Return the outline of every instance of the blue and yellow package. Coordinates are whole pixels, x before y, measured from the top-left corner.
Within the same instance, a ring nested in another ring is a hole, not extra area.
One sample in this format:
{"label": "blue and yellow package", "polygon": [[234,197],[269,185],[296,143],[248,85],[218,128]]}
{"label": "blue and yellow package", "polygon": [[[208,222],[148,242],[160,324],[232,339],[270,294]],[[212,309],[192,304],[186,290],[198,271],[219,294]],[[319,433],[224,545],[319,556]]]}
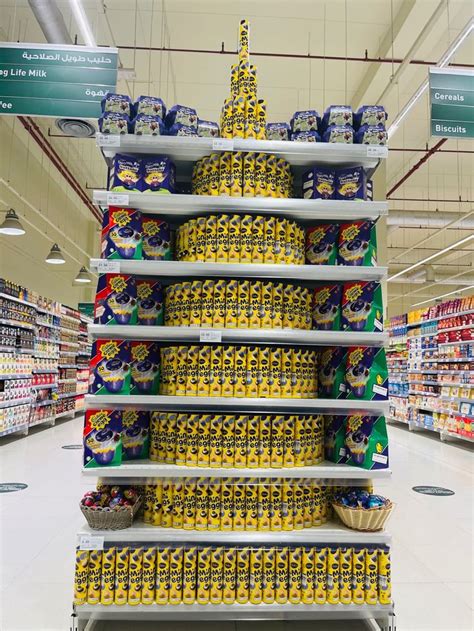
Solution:
{"label": "blue and yellow package", "polygon": [[102,410],[87,410],[85,414],[85,418],[83,434],[84,458],[84,468],[90,468],[100,467],[108,465],[116,466],[121,464],[122,458],[122,412],[115,410],[100,409]]}
{"label": "blue and yellow package", "polygon": [[336,187],[336,175],[334,169],[330,169],[325,167],[315,166],[304,173],[302,177],[302,185],[303,197],[306,199],[334,199]]}
{"label": "blue and yellow package", "polygon": [[151,215],[144,215],[142,218],[142,246],[143,258],[146,260],[171,260],[171,237],[169,224],[157,216]]}
{"label": "blue and yellow package", "polygon": [[101,237],[101,258],[106,259],[142,259],[142,215],[140,211],[124,208],[110,206],[104,213],[103,217]]}
{"label": "blue and yellow package", "polygon": [[355,138],[354,142],[359,144],[382,145],[386,145],[388,141],[388,134],[383,125],[362,125],[359,129],[355,134]]}
{"label": "blue and yellow package", "polygon": [[357,281],[343,285],[342,299],[341,329],[345,330],[375,332],[379,332],[383,331],[383,313],[382,292],[380,284],[374,281]]}
{"label": "blue and yellow package", "polygon": [[160,365],[160,351],[159,346],[156,342],[140,341],[130,341],[131,365],[131,383],[130,394],[158,394],[159,389]]}
{"label": "blue and yellow package", "polygon": [[279,123],[266,123],[266,134],[267,140],[284,141],[288,141],[290,138],[290,125],[285,122]]}
{"label": "blue and yellow package", "polygon": [[198,135],[197,129],[193,127],[179,123],[175,123],[167,129],[167,135],[172,136],[186,136],[197,137]]}
{"label": "blue and yellow package", "polygon": [[385,352],[384,348],[364,347],[349,347],[347,354],[346,374],[347,396],[348,399],[381,400],[387,400],[388,396],[388,373]]}
{"label": "blue and yellow package", "polygon": [[312,316],[313,328],[317,330],[331,330],[336,331],[340,330],[341,322],[341,306],[342,286],[339,284],[330,284],[318,287],[314,291],[313,297]]}
{"label": "blue and yellow package", "polygon": [[98,339],[93,343],[90,363],[89,394],[129,394],[131,378],[130,365],[131,358],[130,351],[130,343],[126,340],[116,340]]}
{"label": "blue and yellow package", "polygon": [[149,451],[150,419],[150,412],[142,410],[122,410],[122,456],[123,460],[128,460],[143,459],[148,457]]}
{"label": "blue and yellow package", "polygon": [[346,394],[345,371],[346,373],[346,349],[341,347],[328,347],[323,349],[320,354],[318,378],[318,393],[320,398],[339,399],[345,398]]}
{"label": "blue and yellow package", "polygon": [[137,279],[136,284],[137,308],[137,324],[141,325],[152,326],[162,325],[164,318],[164,309],[163,288],[160,282],[155,280]]}
{"label": "blue and yellow package", "polygon": [[363,125],[383,125],[384,127],[387,119],[387,114],[384,107],[381,105],[365,105],[360,107],[354,115],[354,125],[355,129],[359,129]]}
{"label": "blue and yellow package", "polygon": [[339,232],[337,265],[364,266],[373,266],[377,265],[377,247],[375,223],[371,221],[360,221],[351,223],[341,224]]}
{"label": "blue and yellow package", "polygon": [[363,167],[354,166],[336,170],[335,193],[335,199],[344,200],[365,200],[367,196],[367,180],[365,171]]}
{"label": "blue and yellow package", "polygon": [[198,119],[198,136],[203,137],[219,137],[219,125],[215,122]]}
{"label": "blue and yellow package", "polygon": [[347,417],[345,425],[345,441],[346,453],[349,459],[346,464],[348,464],[371,470],[387,468],[389,459],[388,454],[388,439],[385,420],[384,416],[376,417],[357,415],[352,415]]}
{"label": "blue and yellow package", "polygon": [[99,276],[95,301],[94,320],[95,324],[112,325],[133,325],[137,323],[137,290],[134,276],[119,274],[104,274]]}
{"label": "blue and yellow package", "polygon": [[146,193],[162,193],[167,194],[175,192],[175,165],[168,156],[160,155],[151,157],[143,158],[142,157],[140,167],[141,178],[140,179],[139,190]]}
{"label": "blue and yellow package", "polygon": [[326,129],[322,135],[323,142],[332,143],[352,144],[353,142],[354,132],[352,127],[348,125],[329,125]]}
{"label": "blue and yellow package", "polygon": [[305,254],[306,262],[315,265],[333,265],[336,263],[338,231],[338,226],[334,224],[323,224],[314,227],[308,228],[306,232]]}
{"label": "blue and yellow package", "polygon": [[298,142],[320,142],[321,138],[320,134],[316,131],[311,130],[308,131],[295,132],[291,134],[291,140]]}
{"label": "blue and yellow package", "polygon": [[325,111],[321,120],[321,130],[325,130],[329,125],[346,125],[353,126],[353,115],[352,108],[347,105],[330,105]]}
{"label": "blue and yellow package", "polygon": [[110,189],[111,191],[120,192],[136,192],[141,190],[141,161],[133,156],[121,154],[116,154],[113,161],[113,171]]}

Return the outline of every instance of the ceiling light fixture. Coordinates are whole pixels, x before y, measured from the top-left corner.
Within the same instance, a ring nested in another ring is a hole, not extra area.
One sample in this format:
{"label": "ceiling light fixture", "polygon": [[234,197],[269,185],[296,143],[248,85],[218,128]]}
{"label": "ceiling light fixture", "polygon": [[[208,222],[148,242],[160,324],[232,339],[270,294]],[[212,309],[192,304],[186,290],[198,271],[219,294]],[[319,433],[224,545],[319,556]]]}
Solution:
{"label": "ceiling light fixture", "polygon": [[65,259],[58,245],[55,242],[51,248],[51,249],[45,260],[47,264],[60,265],[66,263]]}
{"label": "ceiling light fixture", "polygon": [[[459,48],[470,34],[474,28],[474,19],[471,19],[470,21],[458,35],[445,52],[435,67],[442,68],[446,66]],[[399,127],[402,121],[428,87],[429,81],[425,80],[395,118],[387,131],[389,140]]]}
{"label": "ceiling light fixture", "polygon": [[454,291],[443,294],[436,297],[431,298],[431,299],[416,303],[411,306],[417,306],[425,304],[430,302],[436,300],[450,296],[455,294],[474,289],[474,285],[471,285],[464,288]]}
{"label": "ceiling light fixture", "polygon": [[21,236],[26,232],[21,223],[17,214],[13,209],[9,209],[6,213],[5,221],[0,225],[0,234],[11,236]]}
{"label": "ceiling light fixture", "polygon": [[474,235],[471,235],[461,240],[456,242],[437,252],[423,259],[403,270],[392,276],[387,279],[387,283],[397,278],[426,263],[441,255],[454,249],[474,239]]}
{"label": "ceiling light fixture", "polygon": [[89,274],[85,266],[82,266],[79,272],[75,278],[75,282],[80,283],[90,283],[91,279]]}
{"label": "ceiling light fixture", "polygon": [[73,14],[82,36],[84,41],[85,45],[96,48],[97,44],[94,37],[86,14],[82,4],[81,0],[69,0]]}

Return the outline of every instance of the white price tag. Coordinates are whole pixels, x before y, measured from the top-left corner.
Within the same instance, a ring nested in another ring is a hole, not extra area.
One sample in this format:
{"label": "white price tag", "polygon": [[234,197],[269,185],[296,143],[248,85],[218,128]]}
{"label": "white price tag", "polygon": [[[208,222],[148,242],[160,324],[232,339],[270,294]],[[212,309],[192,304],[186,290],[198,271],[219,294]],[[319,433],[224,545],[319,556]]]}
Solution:
{"label": "white price tag", "polygon": [[120,273],[120,261],[116,260],[107,260],[98,260],[94,266],[98,273]]}
{"label": "white price tag", "polygon": [[214,138],[213,141],[212,146],[213,150],[233,151],[234,149],[234,143],[233,139],[218,138]]}
{"label": "white price tag", "polygon": [[368,145],[367,148],[367,157],[384,157],[386,153],[386,148],[385,146],[373,145]]}
{"label": "white price tag", "polygon": [[109,205],[122,206],[128,206],[129,204],[129,195],[125,194],[107,193],[107,204]]}
{"label": "white price tag", "polygon": [[220,343],[222,340],[222,332],[219,330],[200,330],[200,342],[215,342]]}
{"label": "white price tag", "polygon": [[80,535],[78,545],[79,545],[79,549],[84,550],[103,550],[104,544],[104,537],[96,535]]}
{"label": "white price tag", "polygon": [[97,134],[97,142],[98,146],[115,147],[120,147],[120,135],[116,134]]}

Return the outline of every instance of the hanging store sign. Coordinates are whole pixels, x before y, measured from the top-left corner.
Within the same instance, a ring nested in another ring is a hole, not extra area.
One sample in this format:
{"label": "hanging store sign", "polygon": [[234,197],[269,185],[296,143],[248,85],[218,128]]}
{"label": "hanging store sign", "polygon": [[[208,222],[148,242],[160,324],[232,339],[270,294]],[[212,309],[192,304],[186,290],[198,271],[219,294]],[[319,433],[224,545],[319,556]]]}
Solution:
{"label": "hanging store sign", "polygon": [[469,70],[446,68],[431,68],[429,72],[430,103],[431,119],[431,135],[441,137],[474,138],[474,73]]}
{"label": "hanging store sign", "polygon": [[94,303],[84,302],[79,302],[78,304],[78,308],[79,312],[86,316],[93,318],[94,316]]}
{"label": "hanging store sign", "polygon": [[100,102],[107,93],[116,91],[118,52],[117,48],[104,48],[39,44],[0,43],[0,114],[79,118],[99,118],[101,111]]}

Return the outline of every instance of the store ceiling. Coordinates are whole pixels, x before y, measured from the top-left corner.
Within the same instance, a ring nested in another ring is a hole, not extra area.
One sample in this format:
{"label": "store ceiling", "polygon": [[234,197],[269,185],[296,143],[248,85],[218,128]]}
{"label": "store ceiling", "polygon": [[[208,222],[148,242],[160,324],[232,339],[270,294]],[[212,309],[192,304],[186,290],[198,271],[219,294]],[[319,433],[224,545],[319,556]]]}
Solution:
{"label": "store ceiling", "polygon": [[[82,2],[98,44],[119,46],[122,67],[134,70],[134,79],[119,82],[118,90],[134,97],[145,93],[161,96],[169,107],[177,102],[195,107],[201,118],[218,120],[221,105],[229,90],[229,68],[235,57],[218,53],[223,45],[226,51],[236,50],[238,20],[247,16],[251,25],[251,52],[336,56],[342,60],[310,60],[255,55],[253,62],[257,65],[259,95],[268,101],[268,121],[289,120],[295,110],[311,106],[321,111],[330,104],[349,103],[356,107],[382,99],[392,121],[427,76],[427,65],[411,64],[403,71],[396,85],[390,86],[390,78],[400,64],[344,60],[348,57],[365,57],[403,59],[415,43],[414,59],[436,62],[472,17],[471,0],[448,0],[425,40],[417,47],[419,35],[439,6],[439,0],[336,0],[250,1],[210,0],[160,0],[110,1],[89,0]],[[387,258],[391,275],[472,234],[473,223],[446,229],[443,225],[473,211],[474,142],[450,140],[391,194]],[[423,266],[389,284],[389,314],[405,311],[418,302],[474,284],[473,241],[432,260],[429,267]],[[389,143],[392,150],[386,169],[388,191],[424,156],[424,150],[440,141],[429,136],[429,106],[426,93],[409,113]],[[94,140],[49,139],[83,187],[105,187],[105,166],[94,147]],[[1,40],[40,42],[45,40],[27,1],[0,0]],[[474,64],[473,31],[451,61],[458,64]],[[70,2],[57,2],[72,36],[82,37],[71,15]],[[159,46],[207,50],[217,54],[149,51]],[[45,134],[53,122],[37,119]],[[408,219],[415,211],[420,225],[413,225]],[[434,228],[428,226],[437,213],[442,213]]]}

